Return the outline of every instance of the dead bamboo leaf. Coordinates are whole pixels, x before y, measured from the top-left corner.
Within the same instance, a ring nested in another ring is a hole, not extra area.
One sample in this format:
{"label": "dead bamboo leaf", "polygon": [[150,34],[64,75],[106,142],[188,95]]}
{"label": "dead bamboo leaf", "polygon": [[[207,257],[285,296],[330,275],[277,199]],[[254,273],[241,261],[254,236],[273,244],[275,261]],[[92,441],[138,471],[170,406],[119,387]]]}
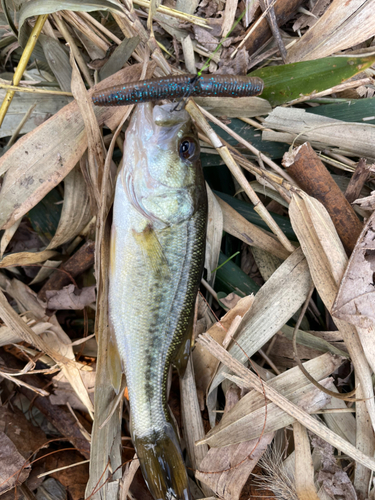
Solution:
{"label": "dead bamboo leaf", "polygon": [[[35,129],[48,119],[52,115],[60,110],[72,101],[71,97],[38,93],[16,92],[12,101],[12,105],[8,111],[5,117],[0,130],[0,138],[12,136],[23,118],[32,105],[37,102],[37,106],[33,110],[29,118],[23,126],[21,133],[25,134]],[[0,100],[2,101],[5,97],[6,93],[6,89],[0,89]],[[42,87],[42,90],[51,90],[60,91],[59,87]]]}
{"label": "dead bamboo leaf", "polygon": [[311,113],[306,113],[304,109],[300,108],[293,108],[277,107],[269,115],[264,122],[264,126],[279,131],[267,130],[262,131],[262,140],[282,142],[292,144],[298,134],[297,145],[307,141],[316,148],[320,150],[331,146],[334,152],[340,153],[346,155],[373,158],[374,156],[373,144],[375,141],[375,127],[371,124],[347,122]]}
{"label": "dead bamboo leaf", "polygon": [[227,0],[225,4],[225,8],[223,17],[222,26],[221,36],[226,37],[229,33],[232,28],[233,24],[234,24],[236,12],[238,5],[238,0]]}
{"label": "dead bamboo leaf", "polygon": [[[190,356],[184,376],[180,379],[181,397],[181,403],[182,417],[184,432],[184,436],[190,461],[194,470],[199,469],[202,461],[208,452],[208,446],[204,444],[202,445],[196,445],[195,442],[204,437],[204,428],[197,393],[197,389],[195,381],[192,358]],[[203,484],[203,493],[207,496],[212,493],[211,489]]]}
{"label": "dead bamboo leaf", "polygon": [[276,391],[265,382],[261,383],[256,375],[248,369],[208,335],[203,333],[198,339],[199,343],[206,346],[229,370],[234,372],[239,378],[243,380],[263,396],[265,396],[302,424],[334,447],[345,453],[353,459],[375,471],[375,461],[373,457],[369,457],[358,450],[349,443],[331,431],[300,408],[292,403],[286,398]]}
{"label": "dead bamboo leaf", "polygon": [[[209,353],[198,344],[196,344],[193,353],[194,371],[198,374],[196,380],[197,389],[201,391],[204,395],[219,364],[216,358]],[[238,316],[244,317],[251,307],[255,297],[251,295],[242,298],[238,301],[235,306],[222,317],[219,322],[215,323],[207,332],[220,343],[224,341],[226,334],[235,318]]]}
{"label": "dead bamboo leaf", "polygon": [[60,255],[59,252],[52,250],[44,250],[40,252],[22,252],[10,254],[6,255],[0,262],[0,268],[31,265],[43,262],[47,260]]}
{"label": "dead bamboo leaf", "polygon": [[[327,211],[320,202],[303,192],[293,194],[289,212],[292,226],[295,231],[307,260],[312,277],[319,294],[328,310],[331,311],[347,262],[345,251]],[[359,379],[365,395],[367,407],[373,427],[375,428],[375,413],[374,394],[369,363],[374,370],[375,357],[373,355],[373,343],[371,344],[367,335],[361,336],[361,331],[343,320],[335,319],[335,323],[342,335],[354,366],[355,372]]]}
{"label": "dead bamboo leaf", "polygon": [[229,205],[219,197],[215,196],[220,205],[223,215],[224,232],[225,231],[240,239],[245,243],[251,246],[255,246],[272,254],[284,260],[290,255],[288,251],[284,247],[272,234],[261,229],[248,221]]}
{"label": "dead bamboo leaf", "polygon": [[[102,500],[103,495],[109,500],[117,500],[119,493],[119,484],[122,475],[121,470],[122,459],[121,454],[121,420],[122,412],[121,403],[108,419],[108,409],[111,408],[117,397],[112,385],[107,366],[108,346],[109,342],[108,305],[107,297],[108,289],[109,246],[110,234],[109,223],[106,223],[101,247],[99,271],[101,275],[99,282],[97,304],[97,313],[95,325],[95,331],[98,342],[97,373],[95,383],[95,417],[91,437],[90,468],[90,475],[86,490],[86,498],[91,495],[91,500]],[[107,419],[108,421],[102,426]]]}
{"label": "dead bamboo leaf", "polygon": [[[6,152],[0,160],[0,174],[6,173],[2,188],[2,195],[0,199],[0,227],[9,227],[35,205],[73,169],[87,148],[87,136],[82,117],[76,101],[66,106],[37,128],[17,141],[10,150]],[[97,85],[90,92],[139,78],[143,66],[139,64],[124,69]],[[117,126],[124,112],[123,108],[95,107],[94,111],[100,126],[112,117],[112,122]]]}
{"label": "dead bamboo leaf", "polygon": [[220,204],[208,185],[206,183],[208,202],[208,216],[207,225],[206,244],[205,263],[205,267],[207,270],[207,281],[212,287],[214,282],[216,273],[214,271],[218,265],[220,253],[223,228],[223,216]]}
{"label": "dead bamboo leaf", "polygon": [[[262,431],[265,417],[264,407],[265,403],[263,394],[259,394],[252,390],[247,394],[236,404],[232,410],[225,414],[219,424],[212,429],[201,442],[207,443],[210,447],[220,447],[258,438]],[[331,399],[325,395],[321,400],[323,394],[308,381],[297,366],[268,381],[268,385],[290,400],[314,411],[319,407],[323,407]],[[323,380],[340,366],[342,359],[327,353],[303,364],[306,368],[317,380]],[[267,410],[266,432],[271,432],[279,428],[293,423],[293,419],[272,403],[268,403]]]}
{"label": "dead bamboo leaf", "polygon": [[36,335],[30,327],[19,317],[6,300],[4,295],[0,291],[0,300],[2,305],[1,314],[5,324],[13,329],[22,339],[31,344],[52,358],[55,362],[59,364],[64,374],[80,399],[92,416],[93,410],[93,406],[81,377],[82,365],[76,362],[70,339],[59,324],[55,316],[47,317],[45,311],[45,305],[39,301],[36,294],[28,287],[18,280],[13,279],[6,288],[7,293],[13,297],[17,302],[18,307],[21,312],[31,312],[38,319],[42,321],[48,320],[52,325],[40,336]]}
{"label": "dead bamboo leaf", "polygon": [[[290,255],[261,288],[255,297],[254,304],[244,319],[236,339],[242,349],[235,344],[230,347],[229,353],[243,363],[264,345],[295,313],[303,303],[311,286],[311,279],[306,261],[300,248]],[[224,367],[220,367],[210,387],[210,393],[223,381],[228,370]]]}
{"label": "dead bamboo leaf", "polygon": [[232,98],[212,97],[206,98],[202,97],[198,97],[194,99],[197,104],[202,107],[213,115],[218,117],[223,116],[230,118],[248,118],[265,115],[269,114],[272,110],[272,108],[268,101],[259,97],[241,97],[233,100]]}
{"label": "dead bamboo leaf", "polygon": [[36,284],[41,282],[48,278],[54,271],[55,269],[59,267],[62,262],[62,261],[51,260],[47,260],[40,269],[35,277],[30,283],[30,285]]}
{"label": "dead bamboo leaf", "polygon": [[375,31],[375,19],[373,15],[373,4],[372,0],[358,0],[354,2],[346,2],[344,3],[340,0],[334,0],[329,7],[312,28],[289,49],[287,57],[287,62],[292,63],[304,60],[310,60],[325,57],[346,49],[365,41],[373,35]]}
{"label": "dead bamboo leaf", "polygon": [[314,468],[311,455],[310,444],[306,428],[301,423],[297,422],[293,424],[293,434],[295,449],[295,476],[296,490],[299,498],[303,498],[305,500],[319,500],[314,482]]}

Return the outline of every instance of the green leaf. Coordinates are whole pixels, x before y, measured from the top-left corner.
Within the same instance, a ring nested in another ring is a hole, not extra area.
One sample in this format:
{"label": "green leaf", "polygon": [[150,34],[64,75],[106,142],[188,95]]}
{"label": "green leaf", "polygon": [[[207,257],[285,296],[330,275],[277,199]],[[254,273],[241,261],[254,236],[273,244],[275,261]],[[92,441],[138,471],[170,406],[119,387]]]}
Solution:
{"label": "green leaf", "polygon": [[[227,294],[234,292],[241,296],[245,296],[258,291],[260,287],[231,260],[230,260],[219,269],[216,274],[215,287],[215,291],[224,292]],[[223,264],[228,258],[226,255],[221,252],[219,259],[219,265]]]}
{"label": "green leaf", "polygon": [[330,88],[339,84],[358,73],[363,71],[371,66],[375,60],[374,56],[366,57],[329,57],[321,59],[276,66],[270,66],[256,70],[249,75],[256,76],[264,79],[265,87],[261,97],[267,99],[274,106],[280,105],[303,95],[309,95],[313,92],[319,92]]}
{"label": "green leaf", "polygon": [[[375,124],[375,98],[367,98],[365,99],[348,100],[347,102],[341,102],[332,104],[328,104],[306,109],[306,112],[317,114],[340,120],[347,122],[356,122],[368,124]],[[366,119],[371,118],[373,119]]]}

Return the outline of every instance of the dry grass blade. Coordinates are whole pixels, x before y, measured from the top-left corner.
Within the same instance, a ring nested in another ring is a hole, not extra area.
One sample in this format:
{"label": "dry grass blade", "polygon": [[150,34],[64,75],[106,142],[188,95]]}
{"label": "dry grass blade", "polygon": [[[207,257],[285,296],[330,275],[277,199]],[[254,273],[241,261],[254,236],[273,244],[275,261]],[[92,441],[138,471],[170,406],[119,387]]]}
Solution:
{"label": "dry grass blade", "polygon": [[100,281],[97,300],[98,304],[95,331],[98,342],[97,372],[95,383],[95,419],[93,423],[90,459],[90,477],[86,489],[86,496],[93,500],[101,500],[103,496],[109,500],[117,500],[119,492],[119,482],[121,478],[121,420],[122,404],[118,405],[117,410],[113,412],[108,422],[104,426],[100,425],[107,419],[109,410],[117,398],[110,379],[107,368],[107,355],[109,339],[108,310],[107,294],[108,280],[107,270],[109,265],[109,223],[105,228],[98,269],[102,275]]}
{"label": "dry grass blade", "polygon": [[207,230],[206,243],[205,266],[207,270],[207,281],[212,286],[215,279],[215,273],[212,272],[217,268],[219,260],[222,236],[223,228],[223,215],[220,203],[217,197],[216,198],[208,185],[206,185],[208,198],[208,217]]}
{"label": "dry grass blade", "polygon": [[245,380],[258,392],[262,394],[264,389],[266,397],[282,408],[286,412],[307,428],[332,445],[355,460],[374,471],[375,471],[375,459],[365,455],[345,440],[328,429],[323,425],[265,383],[262,385],[257,376],[252,373],[233,357],[207,334],[202,334],[197,341],[204,346],[232,371]]}
{"label": "dry grass blade", "polygon": [[295,479],[297,495],[305,500],[320,500],[316,490],[314,482],[314,468],[311,455],[310,444],[306,429],[301,423],[297,422],[293,424],[293,435],[295,446]]}
{"label": "dry grass blade", "polygon": [[[184,432],[184,436],[190,461],[194,470],[199,469],[202,461],[208,452],[208,445],[196,445],[196,441],[203,438],[204,434],[204,430],[203,423],[198,400],[197,391],[194,374],[194,369],[191,357],[188,362],[184,376],[180,381],[182,408],[182,417]],[[212,493],[211,489],[203,485],[203,491],[207,497]]]}

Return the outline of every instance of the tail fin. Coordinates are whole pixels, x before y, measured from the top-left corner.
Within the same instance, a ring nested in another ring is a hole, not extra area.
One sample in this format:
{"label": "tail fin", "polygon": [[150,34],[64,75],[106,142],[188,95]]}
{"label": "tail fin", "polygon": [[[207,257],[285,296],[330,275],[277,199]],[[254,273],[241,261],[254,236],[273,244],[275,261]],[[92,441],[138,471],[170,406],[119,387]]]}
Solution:
{"label": "tail fin", "polygon": [[162,431],[154,431],[146,436],[138,437],[133,435],[133,440],[140,463],[143,476],[148,487],[155,500],[191,500],[188,483],[188,478],[179,444],[171,424],[167,423],[165,427]]}

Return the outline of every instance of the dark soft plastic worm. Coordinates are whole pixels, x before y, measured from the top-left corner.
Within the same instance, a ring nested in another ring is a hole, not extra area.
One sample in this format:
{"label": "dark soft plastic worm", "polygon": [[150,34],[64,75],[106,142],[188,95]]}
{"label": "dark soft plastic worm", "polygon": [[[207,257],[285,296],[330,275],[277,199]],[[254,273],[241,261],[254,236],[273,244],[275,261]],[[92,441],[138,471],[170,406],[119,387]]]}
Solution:
{"label": "dark soft plastic worm", "polygon": [[102,106],[114,106],[125,105],[155,101],[163,99],[170,99],[181,98],[187,96],[198,97],[234,97],[255,96],[261,94],[265,83],[260,78],[254,77],[227,75],[203,75],[197,79],[194,75],[174,75],[174,76],[145,80],[137,82],[132,82],[122,85],[113,87],[93,94],[92,99],[95,105]]}

